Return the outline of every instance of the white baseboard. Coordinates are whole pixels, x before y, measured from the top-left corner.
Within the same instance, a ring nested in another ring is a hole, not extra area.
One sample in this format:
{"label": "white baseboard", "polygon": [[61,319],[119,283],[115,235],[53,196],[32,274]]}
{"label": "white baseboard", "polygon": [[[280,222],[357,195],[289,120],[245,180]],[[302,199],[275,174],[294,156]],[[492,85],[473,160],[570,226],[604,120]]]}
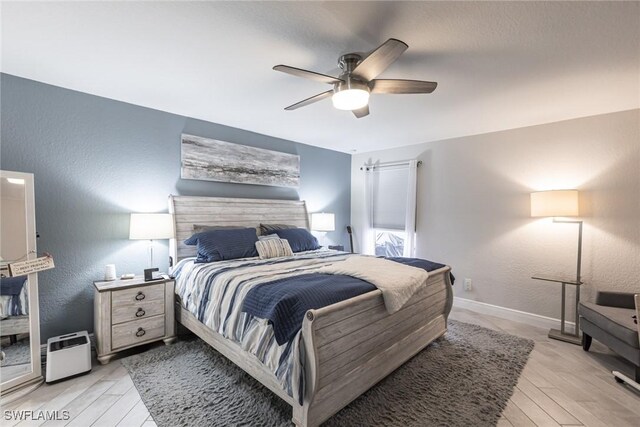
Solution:
{"label": "white baseboard", "polygon": [[[464,308],[472,311],[526,324],[546,329],[560,329],[560,319],[553,318],[499,306],[458,297],[454,297],[454,307]],[[568,332],[572,332],[575,326],[574,322],[565,321],[565,323],[568,328]]]}

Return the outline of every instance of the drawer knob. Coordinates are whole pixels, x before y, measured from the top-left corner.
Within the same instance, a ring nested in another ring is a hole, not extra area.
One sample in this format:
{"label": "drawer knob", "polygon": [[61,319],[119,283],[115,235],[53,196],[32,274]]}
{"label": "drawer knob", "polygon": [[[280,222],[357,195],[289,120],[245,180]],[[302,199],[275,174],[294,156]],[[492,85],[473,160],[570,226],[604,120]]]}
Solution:
{"label": "drawer knob", "polygon": [[135,297],[136,300],[140,301],[146,298],[145,294],[142,291],[139,291]]}
{"label": "drawer knob", "polygon": [[135,334],[137,337],[141,337],[145,335],[146,331],[141,327],[140,326]]}
{"label": "drawer knob", "polygon": [[141,309],[143,308],[138,308],[138,309],[135,314],[136,317],[141,317],[145,315],[146,314],[145,310]]}

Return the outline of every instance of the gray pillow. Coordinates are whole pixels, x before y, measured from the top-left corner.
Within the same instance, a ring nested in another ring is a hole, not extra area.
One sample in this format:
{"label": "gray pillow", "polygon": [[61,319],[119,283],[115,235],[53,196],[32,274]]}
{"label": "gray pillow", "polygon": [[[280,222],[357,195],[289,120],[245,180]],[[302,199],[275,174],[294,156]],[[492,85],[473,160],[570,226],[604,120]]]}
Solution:
{"label": "gray pillow", "polygon": [[[194,234],[195,234],[207,231],[226,230],[236,229],[240,229],[249,228],[246,226],[240,225],[218,226],[207,225],[197,224],[193,224],[193,230]],[[256,233],[258,234],[260,230],[259,225],[256,229]]]}
{"label": "gray pillow", "polygon": [[280,224],[265,224],[261,223],[260,226],[260,235],[266,235],[271,234],[278,230],[289,229],[294,229],[299,227],[297,227],[292,225]]}

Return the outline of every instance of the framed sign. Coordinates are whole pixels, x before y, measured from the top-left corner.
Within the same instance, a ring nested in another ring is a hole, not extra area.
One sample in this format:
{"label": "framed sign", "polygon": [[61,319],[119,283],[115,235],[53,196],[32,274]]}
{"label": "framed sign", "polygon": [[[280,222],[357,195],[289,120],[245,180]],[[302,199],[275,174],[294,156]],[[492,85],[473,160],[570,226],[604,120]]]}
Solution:
{"label": "framed sign", "polygon": [[13,263],[8,263],[9,272],[10,276],[14,277],[17,276],[22,276],[41,271],[52,269],[55,267],[54,262],[52,257],[46,256],[31,260]]}

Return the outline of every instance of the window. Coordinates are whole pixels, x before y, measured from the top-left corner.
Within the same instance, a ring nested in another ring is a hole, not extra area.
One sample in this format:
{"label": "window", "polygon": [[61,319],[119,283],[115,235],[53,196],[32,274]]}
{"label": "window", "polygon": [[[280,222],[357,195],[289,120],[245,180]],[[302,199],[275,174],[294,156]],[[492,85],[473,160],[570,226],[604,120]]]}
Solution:
{"label": "window", "polygon": [[366,193],[368,208],[368,216],[367,221],[369,232],[369,236],[365,242],[365,253],[373,254],[380,256],[397,257],[401,256],[410,257],[414,256],[415,237],[415,222],[416,176],[417,161],[413,160],[407,162],[392,164],[375,165],[367,169]]}
{"label": "window", "polygon": [[404,251],[405,239],[406,235],[404,231],[375,230],[375,256],[396,257],[403,257]]}
{"label": "window", "polygon": [[372,225],[374,229],[398,230],[405,231],[407,199],[407,185],[409,172],[407,166],[393,166],[395,167],[375,168],[372,174],[373,183],[372,202],[373,206],[372,211]]}

